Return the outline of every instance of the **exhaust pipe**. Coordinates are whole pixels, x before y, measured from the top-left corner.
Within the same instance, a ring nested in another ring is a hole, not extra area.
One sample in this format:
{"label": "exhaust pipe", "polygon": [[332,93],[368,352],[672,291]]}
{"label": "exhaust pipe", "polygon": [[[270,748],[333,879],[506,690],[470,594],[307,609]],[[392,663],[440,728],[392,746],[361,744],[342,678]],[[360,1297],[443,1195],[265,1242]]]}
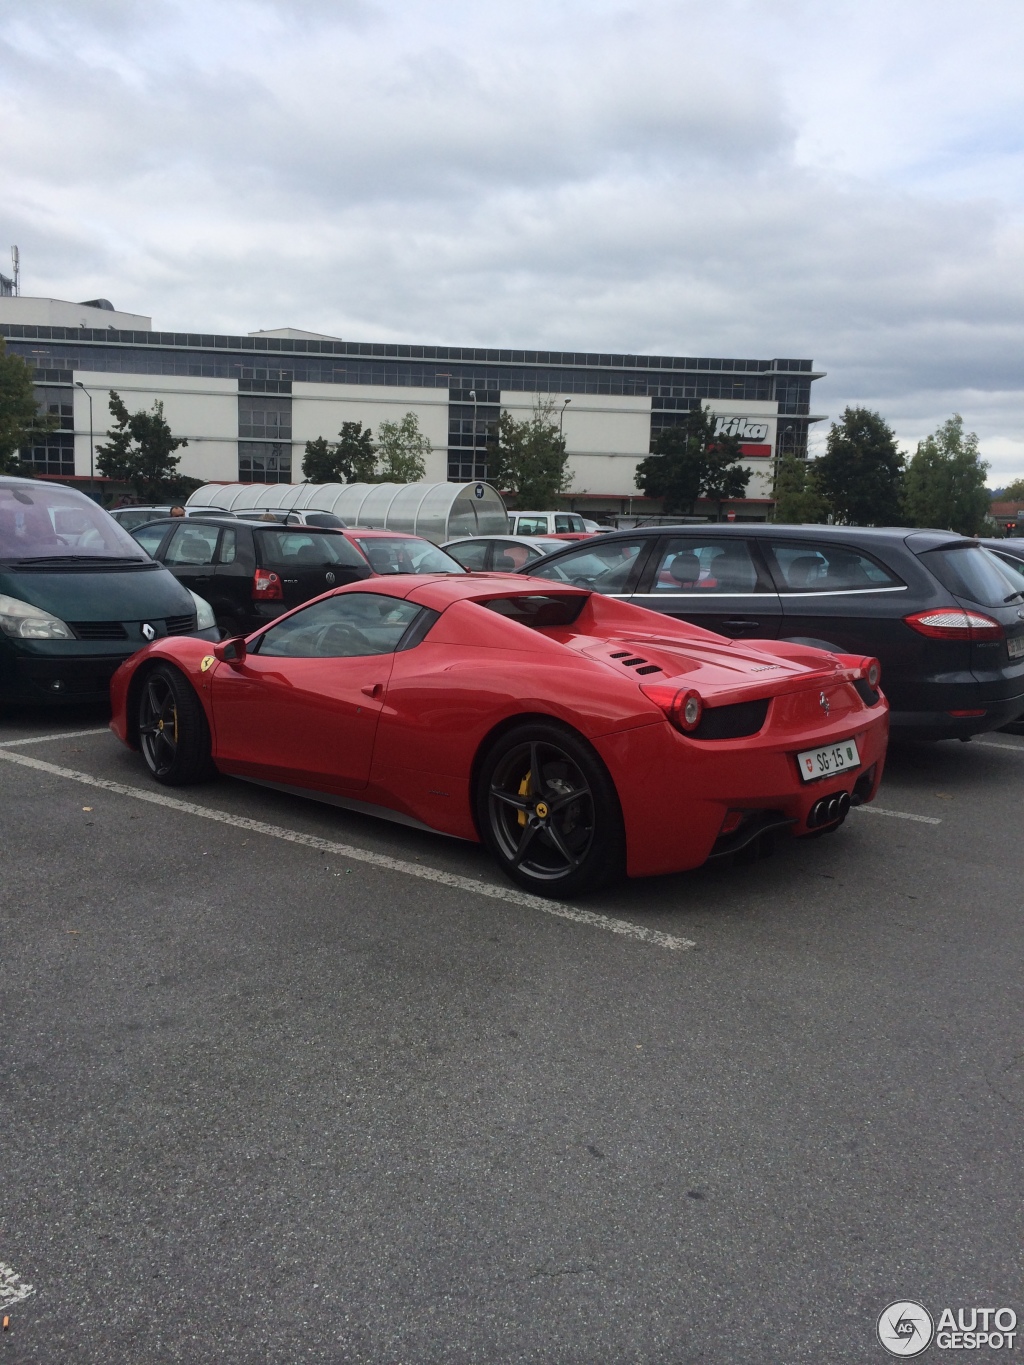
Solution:
{"label": "exhaust pipe", "polygon": [[816,829],[841,824],[845,819],[852,804],[848,792],[842,792],[821,799],[813,805],[807,817],[807,828]]}

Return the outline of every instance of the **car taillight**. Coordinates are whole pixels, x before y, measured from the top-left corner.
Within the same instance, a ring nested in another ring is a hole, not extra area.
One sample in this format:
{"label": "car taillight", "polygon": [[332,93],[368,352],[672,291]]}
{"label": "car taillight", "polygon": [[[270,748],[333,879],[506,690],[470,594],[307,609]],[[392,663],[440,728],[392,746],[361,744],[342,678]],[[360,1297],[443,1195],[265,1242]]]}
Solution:
{"label": "car taillight", "polygon": [[281,579],[275,572],[257,567],[254,573],[252,585],[252,598],[260,600],[283,600],[283,589]]}
{"label": "car taillight", "polygon": [[663,683],[641,685],[641,690],[665,713],[666,717],[673,726],[684,733],[692,732],[699,726],[703,710],[703,703],[699,694],[691,689],[681,689]]}
{"label": "car taillight", "polygon": [[943,608],[914,614],[903,618],[905,623],[917,632],[930,638],[950,640],[993,640],[1003,638],[1005,633],[1003,625],[982,613],[955,608]]}
{"label": "car taillight", "polygon": [[881,670],[880,664],[878,660],[873,658],[866,658],[862,661],[863,675],[871,688],[877,690],[880,684]]}

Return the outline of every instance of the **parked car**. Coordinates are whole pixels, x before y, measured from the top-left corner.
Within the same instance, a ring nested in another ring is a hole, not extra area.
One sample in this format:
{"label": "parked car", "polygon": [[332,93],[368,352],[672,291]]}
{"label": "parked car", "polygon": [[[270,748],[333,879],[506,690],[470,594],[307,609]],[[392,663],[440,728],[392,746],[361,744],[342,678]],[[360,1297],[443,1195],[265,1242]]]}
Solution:
{"label": "parked car", "polygon": [[137,505],[112,509],[109,513],[116,522],[130,533],[142,525],[169,517],[173,506],[181,506],[185,517],[216,515],[234,515],[212,507],[189,507],[182,504],[167,504],[163,505]]}
{"label": "parked car", "polygon": [[194,641],[162,641],[119,670],[113,682],[113,729],[127,745],[140,750],[153,778],[172,787],[201,779],[216,770],[484,844],[509,878],[539,895],[566,896],[606,885],[623,873],[640,876],[688,869],[783,830],[806,836],[838,829],[851,805],[874,798],[883,771],[888,705],[878,689],[878,661],[770,642],[737,644],[586,590],[499,575],[379,577],[321,596],[250,636],[209,647]]}
{"label": "parked car", "polygon": [[304,525],[337,528],[344,528],[347,524],[343,519],[328,511],[282,509],[270,508],[250,509],[246,514],[236,510],[232,515],[243,516],[248,520],[276,521],[286,525]]}
{"label": "parked car", "polygon": [[467,570],[513,572],[525,565],[573,542],[553,537],[509,536],[467,537],[451,541],[441,547]]}
{"label": "parked car", "polygon": [[183,584],[209,599],[219,627],[229,635],[244,635],[336,584],[344,584],[370,577],[372,572],[363,556],[337,528],[287,527],[275,522],[252,521],[221,515],[167,520],[142,525],[133,532],[134,539]]}
{"label": "parked car", "polygon": [[348,540],[364,557],[376,574],[428,574],[465,572],[461,564],[432,542],[422,537],[411,534],[357,527],[346,529],[343,533]]}
{"label": "parked car", "polygon": [[509,516],[509,530],[511,534],[528,536],[559,535],[583,536],[590,534],[582,516],[577,513],[529,511],[510,511]]}
{"label": "parked car", "polygon": [[924,739],[967,738],[1015,720],[1024,710],[1024,587],[1012,570],[979,544],[950,532],[879,528],[717,525],[637,528],[608,535],[556,553],[521,570],[536,577],[595,589],[735,638],[780,639],[843,652],[878,656],[884,672],[894,734]]}
{"label": "parked car", "polygon": [[0,477],[0,702],[62,702],[105,701],[111,676],[122,661],[152,638],[197,633],[205,642],[220,638],[209,605],[176,581],[172,574],[151,560],[109,514],[80,492],[53,483],[5,476]]}

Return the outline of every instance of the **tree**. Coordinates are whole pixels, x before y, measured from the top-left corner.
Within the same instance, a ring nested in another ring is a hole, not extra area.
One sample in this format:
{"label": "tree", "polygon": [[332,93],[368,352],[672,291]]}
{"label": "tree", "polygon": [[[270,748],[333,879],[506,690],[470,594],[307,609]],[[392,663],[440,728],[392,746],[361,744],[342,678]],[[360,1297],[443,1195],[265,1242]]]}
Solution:
{"label": "tree", "polygon": [[554,416],[554,400],[537,398],[531,418],[518,422],[505,410],[501,413],[493,439],[488,445],[489,478],[498,488],[514,497],[518,506],[539,510],[553,510],[558,494],[568,491],[572,479],[564,440]]}
{"label": "tree", "polygon": [[985,474],[990,466],[979,458],[977,433],[964,433],[962,416],[955,414],[920,443],[906,470],[904,510],[911,525],[950,529],[966,535],[975,535],[981,529],[989,510],[990,497],[985,485]]}
{"label": "tree", "polygon": [[426,458],[432,452],[432,445],[429,439],[419,431],[417,415],[409,410],[399,422],[381,421],[378,426],[376,448],[381,465],[379,480],[384,482],[411,483],[422,481],[426,473]]}
{"label": "tree", "polygon": [[30,471],[21,462],[18,451],[55,428],[59,423],[57,416],[40,414],[34,393],[32,367],[19,356],[7,354],[4,340],[0,337],[0,474],[14,474],[29,475]]}
{"label": "tree", "polygon": [[1024,502],[1024,478],[1020,478],[1015,480],[1005,487],[999,500]]}
{"label": "tree", "polygon": [[860,525],[891,525],[899,519],[902,502],[904,459],[897,447],[894,433],[878,413],[862,408],[847,407],[840,422],[832,425],[828,434],[826,452],[816,463],[816,473],[821,491],[838,522]]}
{"label": "tree", "polygon": [[780,459],[774,489],[775,506],[773,520],[777,523],[799,524],[804,523],[824,523],[828,514],[828,507],[819,487],[816,464],[788,453]]}
{"label": "tree", "polygon": [[315,484],[324,484],[338,481],[337,456],[337,447],[332,444],[323,436],[306,441],[302,466],[302,470],[305,480]]}
{"label": "tree", "polygon": [[690,411],[682,423],[662,430],[654,440],[652,453],[638,464],[635,476],[636,484],[648,498],[662,498],[664,511],[669,514],[693,514],[697,498],[702,497],[716,501],[718,519],[723,501],[744,496],[749,479],[749,472],[741,463],[740,443],[737,438],[716,433],[717,417],[704,407]]}
{"label": "tree", "polygon": [[370,427],[363,428],[362,422],[343,422],[337,443],[332,444],[322,437],[306,442],[302,468],[304,476],[312,483],[355,482],[381,482],[383,477],[377,474],[377,457],[373,442],[373,433]]}
{"label": "tree", "polygon": [[115,422],[107,444],[96,448],[96,463],[102,475],[128,484],[140,502],[158,502],[183,499],[200,486],[202,481],[176,473],[180,458],[173,452],[188,444],[187,439],[174,437],[163,415],[163,403],[157,399],[151,411],[140,410],[130,414],[120,396],[112,389],[109,396],[109,407]]}

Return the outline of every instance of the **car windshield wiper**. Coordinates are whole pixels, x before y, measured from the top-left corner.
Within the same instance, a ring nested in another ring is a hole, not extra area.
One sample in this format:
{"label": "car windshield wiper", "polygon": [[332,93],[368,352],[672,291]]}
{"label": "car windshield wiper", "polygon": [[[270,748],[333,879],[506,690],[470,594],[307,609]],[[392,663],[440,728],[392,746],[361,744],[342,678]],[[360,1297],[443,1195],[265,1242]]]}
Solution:
{"label": "car windshield wiper", "polygon": [[25,564],[106,563],[133,563],[146,562],[140,558],[125,556],[64,555],[47,556],[22,557],[13,562]]}

